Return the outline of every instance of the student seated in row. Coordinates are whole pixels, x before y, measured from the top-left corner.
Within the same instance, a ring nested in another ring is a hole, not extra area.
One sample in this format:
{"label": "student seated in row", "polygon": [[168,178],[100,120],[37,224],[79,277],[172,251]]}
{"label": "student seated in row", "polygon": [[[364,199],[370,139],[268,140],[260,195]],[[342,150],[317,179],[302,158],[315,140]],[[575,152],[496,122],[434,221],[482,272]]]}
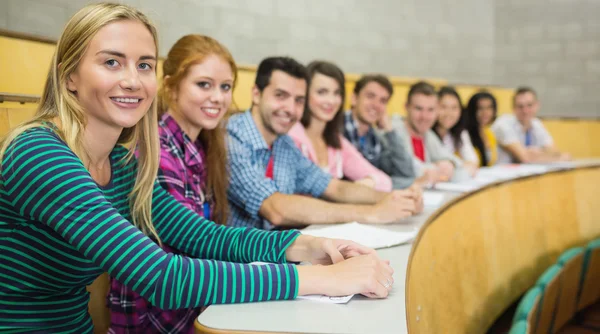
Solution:
{"label": "student seated in row", "polygon": [[473,95],[470,99],[465,110],[465,125],[478,158],[478,163],[480,167],[487,167],[492,166],[497,162],[498,151],[496,138],[491,128],[492,123],[495,121],[497,113],[497,103],[495,97],[487,91],[482,91]]}
{"label": "student seated in row", "polygon": [[[228,209],[226,191],[228,184],[223,118],[230,108],[232,101],[232,90],[236,80],[237,68],[232,56],[226,48],[217,41],[209,37],[200,35],[185,35],[174,44],[163,64],[163,83],[158,95],[160,157],[158,181],[177,201],[205,218],[220,224],[226,224]],[[200,308],[164,310],[155,306],[115,278],[111,278],[108,300],[111,316],[111,327],[109,333],[194,333],[193,323],[200,312]],[[175,249],[163,243],[162,248],[166,251],[177,254]]]}
{"label": "student seated in row", "polygon": [[[70,19],[59,39],[37,113],[34,119],[10,131],[0,145],[0,247],[2,251],[0,286],[3,305],[0,309],[0,328],[13,332],[59,332],[92,333],[93,327],[88,311],[88,293],[85,288],[105,271],[158,308],[170,310],[194,308],[212,304],[249,302],[294,298],[298,295],[321,294],[336,296],[358,293],[377,298],[387,297],[393,283],[393,271],[388,263],[378,258],[375,251],[348,241],[303,236],[297,231],[270,232],[247,228],[232,228],[215,224],[179,202],[156,181],[159,163],[158,115],[155,100],[157,89],[156,68],[158,55],[157,32],[144,14],[128,6],[102,3],[86,6]],[[287,263],[301,261],[333,266],[297,266]],[[263,267],[244,263],[253,261],[274,262]],[[165,245],[187,256],[167,252],[158,245]],[[212,94],[223,95],[221,87]]]}
{"label": "student seated in row", "polygon": [[299,122],[291,128],[289,134],[304,155],[334,177],[338,179],[346,179],[372,187],[380,191],[388,192],[392,190],[392,182],[389,176],[369,163],[342,134],[344,113],[343,108],[345,97],[345,80],[343,72],[335,65],[329,62],[315,61],[307,66],[308,78],[307,97],[303,114]]}
{"label": "student seated in row", "polygon": [[540,107],[536,92],[531,88],[527,87],[521,87],[516,90],[513,99],[513,105],[514,113],[511,115],[504,115],[498,118],[493,124],[492,129],[498,141],[500,149],[499,152],[498,163],[539,163],[569,160],[571,155],[565,153],[561,153],[554,145],[553,139],[544,126],[540,119],[536,118],[538,112]]}
{"label": "student seated in row", "polygon": [[229,162],[231,182],[228,193],[231,212],[228,224],[232,226],[251,226],[269,230],[274,228],[298,225],[323,224],[357,221],[367,223],[389,223],[396,222],[419,211],[421,206],[419,196],[412,190],[396,191],[389,193],[380,192],[362,185],[336,179],[302,155],[287,133],[301,117],[304,109],[306,94],[306,68],[293,59],[284,57],[271,57],[263,60],[258,67],[255,84],[252,90],[252,108],[231,117],[227,125]]}
{"label": "student seated in row", "polygon": [[447,149],[432,129],[438,114],[438,98],[435,89],[431,84],[424,82],[418,82],[410,87],[407,98],[405,119],[394,118],[394,127],[404,141],[404,145],[411,154],[419,182],[430,185],[440,182],[454,181],[458,182],[470,178],[468,171],[464,167],[463,161]]}
{"label": "student seated in row", "polygon": [[438,118],[433,127],[434,132],[442,142],[448,151],[452,152],[463,161],[464,168],[468,171],[471,176],[475,175],[479,165],[479,160],[464,125],[465,121],[460,97],[456,90],[451,87],[442,87],[438,92]]}
{"label": "student seated in row", "polygon": [[415,172],[413,167],[412,158],[408,151],[403,145],[399,136],[394,132],[387,114],[387,107],[393,94],[393,85],[386,76],[378,74],[369,74],[361,77],[355,84],[351,100],[351,110],[345,112],[344,121],[344,135],[355,147],[372,165],[388,174],[392,179],[394,189],[401,189],[410,188],[416,191],[420,191],[420,186],[415,185]]}

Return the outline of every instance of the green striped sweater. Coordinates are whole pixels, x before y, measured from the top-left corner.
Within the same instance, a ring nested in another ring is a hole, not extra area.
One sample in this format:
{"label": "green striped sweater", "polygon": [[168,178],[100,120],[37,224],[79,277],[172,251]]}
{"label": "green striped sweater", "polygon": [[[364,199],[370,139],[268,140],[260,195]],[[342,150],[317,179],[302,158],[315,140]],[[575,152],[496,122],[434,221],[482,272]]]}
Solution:
{"label": "green striped sweater", "polygon": [[[85,288],[102,272],[107,272],[162,309],[186,308],[212,304],[235,303],[296,298],[298,288],[297,271],[293,265],[285,264],[285,251],[299,235],[297,231],[269,232],[254,229],[225,227],[206,220],[180,204],[155,182],[152,204],[153,223],[163,242],[192,257],[187,257],[166,253],[132,224],[128,196],[133,187],[137,168],[135,158],[127,164],[123,158],[128,150],[117,146],[111,154],[112,180],[105,186],[97,185],[79,159],[50,128],[38,127],[25,132],[12,141],[3,158],[0,179],[0,332],[64,332],[87,333],[92,331],[92,324],[87,311],[88,294]],[[259,266],[244,264],[253,261],[284,263]]]}

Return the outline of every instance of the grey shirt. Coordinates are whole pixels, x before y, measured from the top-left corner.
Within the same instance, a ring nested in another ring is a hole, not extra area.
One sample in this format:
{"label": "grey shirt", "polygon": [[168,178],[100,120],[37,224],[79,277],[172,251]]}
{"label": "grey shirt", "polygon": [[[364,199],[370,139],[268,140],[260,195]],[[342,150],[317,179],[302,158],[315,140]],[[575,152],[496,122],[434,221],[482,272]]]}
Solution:
{"label": "grey shirt", "polygon": [[376,134],[381,141],[382,147],[381,155],[377,167],[383,171],[391,177],[394,189],[403,189],[411,186],[415,179],[416,175],[411,156],[404,143],[395,131],[391,131],[386,133],[377,130]]}
{"label": "grey shirt", "polygon": [[394,129],[411,155],[416,177],[419,177],[423,175],[426,169],[435,168],[434,164],[439,161],[449,160],[455,165],[455,170],[451,180],[453,182],[461,182],[459,181],[470,179],[468,173],[463,166],[463,161],[447,149],[437,136],[432,130],[428,131],[423,138],[425,149],[425,161],[422,161],[414,155],[414,151],[409,133],[403,118],[397,115],[392,118],[392,122]]}
{"label": "grey shirt", "polygon": [[353,117],[351,111],[346,111],[344,117],[344,135],[349,141],[371,164],[391,177],[394,189],[403,189],[409,187],[415,181],[415,174],[414,167],[412,163],[412,157],[402,141],[395,131],[390,131],[386,133],[379,131],[372,127],[368,131],[363,137],[359,137],[358,132],[358,123]]}

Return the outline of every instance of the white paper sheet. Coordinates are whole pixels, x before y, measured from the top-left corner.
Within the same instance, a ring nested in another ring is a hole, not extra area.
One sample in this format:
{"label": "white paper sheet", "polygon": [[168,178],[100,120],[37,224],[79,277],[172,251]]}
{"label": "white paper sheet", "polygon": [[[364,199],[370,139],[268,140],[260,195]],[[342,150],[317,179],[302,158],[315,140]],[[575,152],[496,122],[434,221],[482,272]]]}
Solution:
{"label": "white paper sheet", "polygon": [[310,235],[320,237],[350,240],[374,249],[390,247],[411,241],[416,235],[418,231],[416,230],[408,232],[396,232],[373,226],[352,222],[353,223],[338,224],[318,229],[302,230],[302,234]]}
{"label": "white paper sheet", "polygon": [[436,192],[427,191],[423,191],[423,202],[425,207],[432,208],[437,208],[441,206],[443,202],[444,196],[444,194]]}
{"label": "white paper sheet", "polygon": [[549,169],[547,170],[567,169],[571,169],[577,167],[577,163],[574,161],[558,161],[554,162],[551,162],[543,164],[534,164],[529,166],[539,166]]}
{"label": "white paper sheet", "polygon": [[519,177],[547,173],[549,170],[566,168],[567,164],[563,165],[555,164],[542,165],[522,164],[506,164],[490,167],[480,168],[474,178],[457,183],[443,182],[435,184],[433,188],[437,190],[457,192],[467,192],[476,190],[484,186],[494,182],[518,178]]}
{"label": "white paper sheet", "polygon": [[550,165],[517,164],[506,164],[502,165],[478,169],[477,177],[484,177],[493,179],[497,181],[502,180],[510,179],[522,176],[541,174],[553,169]]}
{"label": "white paper sheet", "polygon": [[298,296],[297,299],[301,299],[314,301],[335,304],[345,304],[349,302],[353,297],[354,295],[343,296],[335,297],[331,297],[323,295],[308,295],[304,296]]}
{"label": "white paper sheet", "polygon": [[473,191],[481,187],[482,185],[475,182],[469,181],[464,182],[456,183],[445,182],[441,182],[434,185],[433,187],[437,190],[456,192],[466,192]]}

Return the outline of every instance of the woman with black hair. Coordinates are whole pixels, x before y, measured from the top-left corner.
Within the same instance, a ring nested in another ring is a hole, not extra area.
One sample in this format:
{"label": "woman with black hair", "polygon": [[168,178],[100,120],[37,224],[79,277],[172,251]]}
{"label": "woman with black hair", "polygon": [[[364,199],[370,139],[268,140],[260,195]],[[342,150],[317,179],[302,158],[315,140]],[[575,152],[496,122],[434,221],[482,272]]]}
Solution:
{"label": "woman with black hair", "polygon": [[443,143],[447,150],[451,152],[463,160],[465,168],[472,177],[475,174],[479,165],[479,161],[468,134],[465,130],[460,97],[454,88],[450,87],[442,87],[438,93],[439,112],[437,120],[433,127],[433,130]]}
{"label": "woman with black hair", "polygon": [[465,125],[476,153],[479,159],[479,166],[490,166],[494,165],[497,159],[497,142],[494,134],[490,127],[496,118],[497,114],[497,103],[495,97],[487,91],[481,91],[471,97],[465,110]]}

